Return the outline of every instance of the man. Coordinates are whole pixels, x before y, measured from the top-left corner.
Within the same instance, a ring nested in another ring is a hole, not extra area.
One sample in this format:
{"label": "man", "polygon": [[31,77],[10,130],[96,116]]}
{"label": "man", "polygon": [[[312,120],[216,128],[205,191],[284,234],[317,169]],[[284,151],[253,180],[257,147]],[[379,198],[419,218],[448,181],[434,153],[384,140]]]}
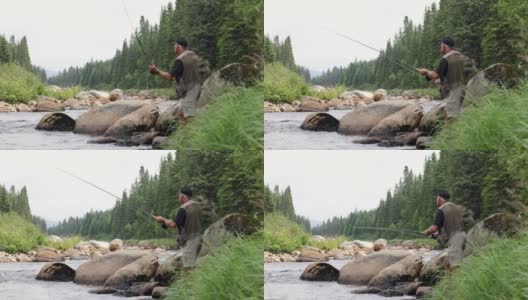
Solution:
{"label": "man", "polygon": [[191,123],[195,115],[196,111],[197,102],[200,95],[202,80],[202,76],[200,70],[200,58],[192,51],[187,49],[189,44],[185,38],[177,38],[174,46],[174,50],[176,57],[172,70],[169,73],[158,69],[156,65],[149,65],[149,72],[154,75],[158,75],[162,78],[169,81],[176,81],[176,92],[178,99],[182,99],[181,104],[181,109],[178,114],[180,125]]}
{"label": "man", "polygon": [[453,39],[449,37],[445,37],[441,42],[440,50],[443,55],[437,70],[419,69],[419,74],[426,76],[427,81],[440,79],[440,92],[442,99],[446,99],[446,119],[451,119],[457,116],[460,111],[464,95],[465,82],[464,78],[465,56],[461,53],[453,49],[455,43]]}
{"label": "man", "polygon": [[181,205],[176,216],[173,220],[168,220],[160,216],[156,216],[155,219],[157,222],[162,223],[162,227],[167,228],[178,228],[178,244],[184,246],[182,260],[184,272],[189,272],[196,266],[196,262],[201,241],[201,225],[202,209],[200,204],[192,199],[192,191],[188,188],[182,188],[179,194],[179,202]]}
{"label": "man", "polygon": [[428,236],[430,236],[437,234],[440,245],[444,248],[448,247],[448,262],[450,264],[445,266],[448,271],[452,268],[460,265],[464,256],[464,251],[466,243],[466,235],[464,231],[464,215],[463,208],[448,201],[450,197],[449,193],[444,190],[440,190],[437,195],[436,204],[438,208],[437,210],[434,224],[422,233]]}

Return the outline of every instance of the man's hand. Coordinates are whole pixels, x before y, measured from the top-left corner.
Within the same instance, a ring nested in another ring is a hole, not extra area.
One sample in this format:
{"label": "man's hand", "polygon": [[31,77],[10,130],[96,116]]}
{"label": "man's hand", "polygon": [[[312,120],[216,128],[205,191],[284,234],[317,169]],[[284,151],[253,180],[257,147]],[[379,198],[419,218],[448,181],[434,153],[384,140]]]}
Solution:
{"label": "man's hand", "polygon": [[429,71],[428,69],[420,68],[422,69],[418,69],[419,74],[422,75],[426,75]]}
{"label": "man's hand", "polygon": [[153,218],[157,221],[156,222],[160,223],[164,223],[166,220],[165,218],[160,216],[157,216]]}
{"label": "man's hand", "polygon": [[421,233],[424,234],[425,236],[429,236],[430,234],[428,229],[426,230],[425,230]]}
{"label": "man's hand", "polygon": [[152,75],[156,75],[160,74],[160,70],[158,69],[156,65],[152,64],[150,64],[149,67],[149,71]]}

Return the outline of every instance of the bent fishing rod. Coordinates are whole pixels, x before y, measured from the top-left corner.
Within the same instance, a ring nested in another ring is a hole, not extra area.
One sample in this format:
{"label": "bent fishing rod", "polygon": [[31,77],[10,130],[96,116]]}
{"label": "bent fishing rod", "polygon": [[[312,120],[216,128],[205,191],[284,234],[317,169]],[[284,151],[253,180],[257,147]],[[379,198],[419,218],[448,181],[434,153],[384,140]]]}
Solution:
{"label": "bent fishing rod", "polygon": [[[145,49],[141,40],[138,36],[136,32],[133,36],[134,36],[143,54],[147,60],[148,61],[150,61],[152,65],[153,63],[153,57],[148,55]],[[130,15],[125,2],[124,0],[121,1],[124,9],[124,11],[127,17],[129,25],[134,33],[135,30],[134,27],[133,27]]]}
{"label": "bent fishing rod", "polygon": [[[123,202],[121,198],[114,194],[99,186],[72,173],[62,169],[56,169],[64,173],[85,183],[111,196],[115,198],[131,208],[134,212],[138,213],[138,215],[151,222],[155,222],[150,217],[155,218],[155,216],[145,210],[142,209],[136,206],[131,203],[125,202]],[[164,228],[161,229],[167,233],[168,236],[169,232]]]}
{"label": "bent fishing rod", "polygon": [[419,70],[419,69],[411,65],[404,62],[398,60],[388,55],[384,52],[379,50],[374,47],[355,39],[351,37],[336,31],[325,28],[322,28],[325,30],[335,34],[341,37],[356,43],[377,52],[381,55],[386,57],[391,61],[404,69],[413,73],[420,71]]}

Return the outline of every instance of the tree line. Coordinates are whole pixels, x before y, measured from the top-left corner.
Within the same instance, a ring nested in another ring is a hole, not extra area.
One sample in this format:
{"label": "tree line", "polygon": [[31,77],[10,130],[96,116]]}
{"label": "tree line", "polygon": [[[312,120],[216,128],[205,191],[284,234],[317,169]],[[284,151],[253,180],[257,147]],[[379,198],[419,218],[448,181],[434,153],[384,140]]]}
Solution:
{"label": "tree line", "polygon": [[328,86],[339,85],[360,88],[410,88],[431,87],[431,85],[415,72],[407,70],[392,61],[394,60],[417,67],[422,67],[433,69],[437,67],[441,55],[439,51],[441,38],[451,36],[456,42],[455,48],[468,56],[467,67],[471,67],[472,62],[477,68],[482,69],[495,63],[507,63],[526,67],[528,60],[528,24],[526,20],[528,13],[528,3],[523,0],[441,0],[438,5],[434,2],[431,7],[426,8],[423,23],[415,24],[406,16],[403,22],[403,26],[392,40],[388,41],[386,46],[382,53],[374,60],[363,60],[352,62],[346,67],[335,67],[326,71],[320,76],[313,79],[314,83]]}
{"label": "tree line", "polygon": [[15,213],[26,220],[31,222],[34,224],[44,232],[48,231],[46,223],[44,219],[37,216],[32,215],[29,203],[27,189],[24,185],[20,190],[16,190],[15,186],[11,186],[8,190],[4,186],[0,185],[0,213]]}
{"label": "tree line", "polygon": [[288,185],[282,192],[279,187],[280,186],[275,186],[272,191],[267,184],[264,188],[264,213],[278,213],[283,215],[302,226],[307,232],[311,232],[311,227],[309,219],[302,216],[296,214],[293,203],[291,189]]}
{"label": "tree line", "polygon": [[44,69],[40,67],[32,65],[28,47],[27,39],[24,35],[21,40],[17,42],[16,38],[13,34],[8,41],[4,36],[0,34],[0,64],[7,63],[15,63],[27,70],[32,72],[36,74],[42,81],[46,81],[47,77]]}
{"label": "tree line", "polygon": [[[438,155],[434,153],[426,159],[423,171],[418,174],[413,173],[408,167],[404,168],[402,177],[380,202],[376,209],[351,212],[347,217],[335,217],[327,220],[313,229],[313,234],[332,235],[343,235],[355,238],[372,238],[382,236],[386,238],[393,238],[397,237],[410,238],[411,236],[392,231],[400,229],[422,231],[432,224],[436,208],[436,197],[438,189],[447,189],[451,195],[450,201],[463,206],[472,216],[475,221],[500,211],[514,211],[512,203],[518,202],[526,204],[527,192],[523,178],[511,169],[498,152],[488,151],[443,151]],[[361,228],[356,227],[374,227],[386,229],[388,231]]]}
{"label": "tree line", "polygon": [[171,70],[175,59],[173,46],[177,37],[184,37],[188,40],[190,49],[196,52],[202,57],[207,60],[212,68],[216,69],[233,62],[248,63],[253,63],[262,56],[263,11],[263,0],[179,0],[169,3],[161,9],[160,18],[158,24],[152,24],[142,16],[139,22],[139,26],[131,37],[123,42],[122,48],[117,50],[113,58],[106,60],[98,60],[89,62],[82,67],[71,67],[62,71],[57,75],[49,79],[49,83],[64,86],[78,85],[96,88],[106,87],[131,88],[148,88],[169,87],[170,83],[151,76],[147,71],[148,64],[154,63],[163,70]]}
{"label": "tree line", "polygon": [[128,191],[124,191],[121,197],[112,209],[106,210],[93,210],[80,217],[69,217],[50,229],[48,232],[59,235],[80,235],[86,237],[109,236],[129,239],[134,238],[140,239],[166,237],[166,232],[146,214],[159,215],[172,219],[176,214],[179,207],[178,196],[180,188],[184,186],[189,187],[193,190],[194,198],[202,203],[204,207],[204,226],[229,213],[241,213],[254,216],[261,221],[263,217],[263,194],[262,190],[263,182],[263,151],[178,151],[177,154],[169,154],[161,160],[159,172],[155,174],[151,174],[142,167],[136,180]]}
{"label": "tree line", "polygon": [[302,66],[297,65],[295,61],[291,39],[288,35],[282,42],[279,37],[280,36],[275,36],[272,41],[269,36],[264,36],[264,58],[266,63],[279,63],[283,65],[290,70],[295,72],[302,76],[308,83],[311,79],[311,77],[309,69]]}

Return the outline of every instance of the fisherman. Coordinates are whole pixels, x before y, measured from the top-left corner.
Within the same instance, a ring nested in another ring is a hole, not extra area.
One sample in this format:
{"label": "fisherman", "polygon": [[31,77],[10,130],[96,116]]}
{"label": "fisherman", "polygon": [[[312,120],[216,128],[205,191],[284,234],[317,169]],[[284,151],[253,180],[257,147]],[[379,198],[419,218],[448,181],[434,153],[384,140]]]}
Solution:
{"label": "fisherman", "polygon": [[176,39],[174,46],[174,50],[176,59],[170,72],[166,72],[159,69],[153,64],[149,65],[149,72],[154,75],[158,75],[162,78],[169,81],[176,81],[176,93],[178,99],[182,99],[181,104],[181,109],[178,114],[180,126],[191,123],[194,118],[196,112],[198,99],[200,95],[202,82],[204,75],[202,61],[200,57],[192,51],[188,49],[188,43],[186,39],[181,37]]}
{"label": "fisherman", "polygon": [[465,80],[464,78],[465,56],[461,53],[453,49],[455,43],[453,39],[449,37],[447,37],[441,40],[440,50],[443,55],[440,61],[439,67],[435,71],[422,68],[418,70],[420,74],[425,76],[428,81],[440,79],[440,92],[442,99],[446,99],[446,106],[445,110],[446,114],[446,119],[451,119],[457,116],[461,108],[465,93]]}
{"label": "fisherman", "polygon": [[181,205],[176,215],[172,220],[168,220],[163,217],[159,216],[154,217],[157,222],[161,223],[163,228],[178,228],[178,236],[177,240],[179,245],[183,247],[183,254],[182,259],[183,267],[183,271],[187,273],[191,271],[195,268],[199,249],[200,247],[202,230],[201,225],[202,211],[201,204],[192,199],[192,190],[184,187],[180,190],[179,197],[179,202]]}
{"label": "fisherman", "polygon": [[446,270],[448,271],[460,265],[464,256],[464,251],[466,243],[466,234],[464,231],[464,209],[460,206],[448,201],[450,198],[450,194],[444,190],[439,190],[437,195],[436,202],[437,208],[434,224],[422,233],[431,237],[437,236],[440,246],[448,249],[448,264],[446,264]]}

